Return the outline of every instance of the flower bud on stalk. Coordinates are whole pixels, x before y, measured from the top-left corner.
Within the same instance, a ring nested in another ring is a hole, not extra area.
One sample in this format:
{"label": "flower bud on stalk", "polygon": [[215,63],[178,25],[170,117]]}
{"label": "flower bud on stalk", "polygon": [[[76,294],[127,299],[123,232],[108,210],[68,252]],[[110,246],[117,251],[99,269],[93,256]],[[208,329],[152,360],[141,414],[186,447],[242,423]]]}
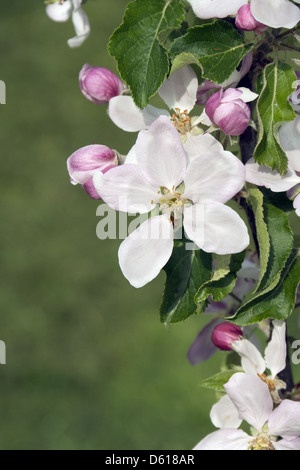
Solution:
{"label": "flower bud on stalk", "polygon": [[115,74],[108,69],[103,67],[93,67],[89,64],[85,64],[79,74],[79,85],[82,93],[87,99],[96,104],[103,104],[108,103],[110,99],[121,94],[127,88],[123,81],[118,78]]}
{"label": "flower bud on stalk", "polygon": [[248,126],[251,113],[249,106],[241,99],[242,91],[232,88],[230,88],[224,91],[222,89],[212,95],[208,100],[205,109],[207,115],[214,125],[220,128],[225,134],[235,136],[241,135],[245,131]]}
{"label": "flower bud on stalk", "polygon": [[93,144],[81,148],[74,152],[67,160],[67,167],[71,180],[71,184],[81,184],[90,197],[97,199],[101,199],[95,188],[93,182],[93,176],[96,171],[99,170],[103,173],[105,173],[114,167],[118,165],[118,156],[115,151],[103,145]]}
{"label": "flower bud on stalk", "polygon": [[215,327],[211,337],[212,341],[217,348],[224,351],[228,351],[232,350],[232,342],[240,339],[243,337],[243,333],[240,327],[237,326],[228,322],[223,322]]}
{"label": "flower bud on stalk", "polygon": [[249,31],[253,31],[258,34],[261,34],[267,27],[267,26],[257,21],[251,13],[250,4],[246,4],[241,7],[238,11],[235,23],[237,27],[243,30]]}

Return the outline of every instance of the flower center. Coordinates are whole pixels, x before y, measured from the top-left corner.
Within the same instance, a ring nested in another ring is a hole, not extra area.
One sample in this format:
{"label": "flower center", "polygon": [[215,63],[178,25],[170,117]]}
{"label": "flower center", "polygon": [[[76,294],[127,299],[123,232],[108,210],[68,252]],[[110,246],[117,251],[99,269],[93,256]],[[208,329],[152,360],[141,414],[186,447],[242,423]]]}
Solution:
{"label": "flower center", "polygon": [[174,108],[175,112],[170,119],[173,124],[177,130],[181,135],[185,135],[186,133],[190,132],[192,127],[191,124],[191,119],[189,115],[187,110],[182,111],[178,108]]}
{"label": "flower center", "polygon": [[189,204],[193,203],[187,198],[183,197],[184,185],[180,184],[175,190],[174,185],[171,190],[165,187],[161,187],[158,193],[158,201],[160,211],[163,213],[169,212],[171,217],[176,219],[181,217],[184,204]]}
{"label": "flower center", "polygon": [[248,451],[249,450],[275,450],[275,449],[268,435],[263,433],[264,434],[260,434],[251,441],[249,441]]}
{"label": "flower center", "polygon": [[264,373],[262,374],[257,373],[258,377],[268,386],[270,392],[274,391],[276,387],[275,382],[273,379],[269,379]]}

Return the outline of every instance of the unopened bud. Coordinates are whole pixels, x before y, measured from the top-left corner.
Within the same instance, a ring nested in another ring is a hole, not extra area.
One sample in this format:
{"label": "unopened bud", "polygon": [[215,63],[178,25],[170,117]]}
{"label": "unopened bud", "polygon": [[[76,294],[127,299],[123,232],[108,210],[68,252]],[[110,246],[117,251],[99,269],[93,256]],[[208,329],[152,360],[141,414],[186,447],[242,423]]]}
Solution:
{"label": "unopened bud", "polygon": [[87,99],[96,104],[103,104],[108,103],[110,99],[121,94],[126,88],[124,82],[118,78],[115,74],[108,69],[103,67],[93,67],[88,64],[85,64],[79,74],[79,85],[82,93]]}
{"label": "unopened bud", "polygon": [[87,193],[94,199],[100,199],[100,198],[93,184],[93,176],[96,171],[99,170],[103,173],[105,173],[114,167],[118,165],[118,158],[115,151],[103,145],[93,144],[81,148],[74,152],[67,160],[67,167],[71,180],[72,184],[81,184]]}
{"label": "unopened bud", "polygon": [[224,91],[222,89],[212,95],[208,100],[205,109],[207,115],[213,124],[220,128],[225,134],[235,136],[241,135],[245,131],[248,126],[251,113],[249,106],[241,99],[242,91],[234,88],[229,88]]}
{"label": "unopened bud", "polygon": [[240,327],[231,323],[227,322],[223,322],[215,327],[211,337],[212,341],[217,348],[227,351],[232,350],[232,342],[240,339],[243,337],[243,333]]}
{"label": "unopened bud", "polygon": [[263,32],[267,27],[267,26],[257,21],[252,14],[250,4],[246,4],[241,7],[238,11],[235,23],[237,27],[243,30],[249,31],[253,31],[259,34]]}

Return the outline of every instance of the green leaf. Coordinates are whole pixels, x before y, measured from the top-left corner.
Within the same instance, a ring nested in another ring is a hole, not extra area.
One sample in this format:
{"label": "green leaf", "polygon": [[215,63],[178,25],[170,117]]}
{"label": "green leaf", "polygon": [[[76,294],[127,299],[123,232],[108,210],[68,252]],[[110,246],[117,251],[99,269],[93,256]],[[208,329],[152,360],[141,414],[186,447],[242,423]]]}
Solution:
{"label": "green leaf", "polygon": [[220,301],[229,294],[231,293],[235,286],[237,278],[237,273],[240,269],[245,257],[246,251],[240,253],[232,255],[224,255],[216,257],[216,263],[213,278],[207,282],[201,285],[196,294],[195,299],[195,303],[200,303],[206,300],[210,295],[213,301]]}
{"label": "green leaf", "polygon": [[172,30],[180,28],[181,24],[184,19],[184,8],[179,0],[137,0],[128,4],[122,24],[118,27],[112,35],[108,47],[109,53],[117,60],[119,73],[131,90],[134,101],[138,107],[143,108],[147,105],[150,98],[155,94],[162,84],[169,71],[169,61],[167,52],[161,43]]}
{"label": "green leaf", "polygon": [[297,292],[300,280],[300,262],[299,255],[297,250],[293,250],[286,264],[279,277],[279,281],[275,280],[270,286],[240,308],[233,317],[229,318],[229,320],[239,325],[246,325],[258,322],[268,318],[280,320],[286,319],[294,310]]}
{"label": "green leaf", "polygon": [[193,27],[189,29],[185,35],[175,40],[169,49],[169,53],[173,63],[172,68],[172,72],[176,70],[181,66],[191,63],[198,63],[202,69],[203,77],[219,84],[224,82],[235,70],[244,56],[252,49],[253,43],[245,43],[242,37],[228,22],[219,20],[214,22]]}
{"label": "green leaf", "polygon": [[218,392],[225,392],[224,386],[229,380],[232,376],[234,374],[239,371],[243,371],[242,370],[241,368],[235,368],[237,369],[232,369],[220,372],[200,382],[200,386]]}
{"label": "green leaf", "polygon": [[166,284],[160,311],[162,323],[176,323],[184,320],[197,311],[203,311],[207,304],[205,303],[198,307],[194,301],[194,297],[199,286],[212,277],[212,255],[198,249],[194,250],[186,249],[186,244],[182,241],[179,245],[175,246],[171,257],[164,269],[167,275]]}
{"label": "green leaf", "polygon": [[279,143],[278,130],[280,126],[283,122],[292,121],[295,117],[295,113],[289,102],[289,98],[294,90],[293,84],[296,80],[296,76],[292,67],[285,63],[281,62],[276,59],[273,63],[267,65],[264,70],[261,78],[263,85],[262,90],[257,101],[258,137],[257,144],[254,154],[254,158],[257,163],[268,166],[284,175],[288,167],[288,160],[286,154]]}
{"label": "green leaf", "polygon": [[248,188],[249,202],[252,207],[254,213],[258,240],[260,249],[260,278],[257,285],[256,292],[262,291],[270,285],[280,274],[293,248],[293,234],[290,228],[288,217],[283,211],[268,202],[261,191],[255,187]]}

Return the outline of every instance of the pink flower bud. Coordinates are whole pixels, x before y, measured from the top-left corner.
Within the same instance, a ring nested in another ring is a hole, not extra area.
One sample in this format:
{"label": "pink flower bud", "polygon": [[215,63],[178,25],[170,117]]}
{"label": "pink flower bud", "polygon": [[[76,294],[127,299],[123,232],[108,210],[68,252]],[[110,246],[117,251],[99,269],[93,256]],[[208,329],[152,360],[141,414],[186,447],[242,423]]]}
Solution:
{"label": "pink flower bud", "polygon": [[212,95],[208,100],[205,109],[206,113],[213,124],[220,128],[227,135],[237,136],[243,133],[248,125],[251,113],[248,105],[240,98],[244,94],[239,89],[229,88],[226,91],[220,90]]}
{"label": "pink flower bud", "polygon": [[234,324],[227,322],[223,322],[215,327],[212,334],[211,339],[216,347],[222,350],[228,350],[226,351],[232,350],[232,342],[240,339],[243,335],[241,328]]}
{"label": "pink flower bud", "polygon": [[81,91],[87,99],[96,104],[103,104],[108,103],[110,99],[121,94],[126,88],[124,82],[117,77],[114,73],[107,69],[102,67],[93,67],[88,64],[85,64],[79,74],[79,83]]}
{"label": "pink flower bud", "polygon": [[262,33],[267,27],[267,26],[257,21],[251,13],[250,4],[246,4],[241,7],[238,11],[235,23],[237,27],[243,30],[256,32],[258,34]]}
{"label": "pink flower bud", "polygon": [[95,171],[99,170],[103,173],[105,173],[114,167],[118,165],[118,160],[116,152],[103,145],[93,144],[81,148],[74,152],[67,160],[67,167],[71,180],[72,184],[81,184],[87,193],[94,199],[100,199],[100,198],[93,184],[93,176]]}

